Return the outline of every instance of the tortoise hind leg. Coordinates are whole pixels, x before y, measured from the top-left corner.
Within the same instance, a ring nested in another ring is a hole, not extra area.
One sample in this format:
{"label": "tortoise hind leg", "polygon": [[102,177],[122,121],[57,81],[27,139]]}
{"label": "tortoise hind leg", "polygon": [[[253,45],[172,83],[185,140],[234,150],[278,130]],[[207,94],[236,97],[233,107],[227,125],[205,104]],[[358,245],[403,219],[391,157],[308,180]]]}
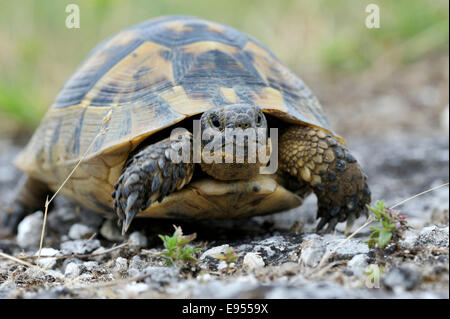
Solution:
{"label": "tortoise hind leg", "polygon": [[318,231],[328,223],[326,232],[333,230],[338,222],[347,221],[347,231],[351,227],[355,219],[359,217],[361,212],[367,213],[366,205],[370,203],[371,197],[366,177],[356,160],[349,152],[347,148],[341,144],[330,134],[318,128],[303,126],[291,126],[281,135],[279,143],[280,169],[294,177],[307,183],[316,195],[318,199],[318,210],[317,217],[321,219],[317,227]]}
{"label": "tortoise hind leg", "polygon": [[[194,169],[194,164],[190,163],[176,162],[172,161],[172,155],[171,151],[176,151],[181,145],[175,146],[175,144],[168,138],[160,142],[145,147],[135,155],[131,155],[125,166],[122,174],[114,186],[114,190],[112,196],[114,199],[114,209],[122,226],[122,234],[126,233],[133,219],[138,212],[147,208],[155,201],[162,201],[164,197],[177,190],[179,190],[189,183],[193,175]],[[189,135],[185,135],[183,141],[177,143],[182,143],[191,150],[191,139]]]}
{"label": "tortoise hind leg", "polygon": [[16,233],[18,224],[19,224],[25,216],[39,209],[44,207],[46,196],[51,193],[51,192],[46,183],[44,183],[27,175],[23,175],[19,181],[14,192],[15,195],[11,202],[6,204],[6,206],[0,209],[0,222],[3,227],[9,233]]}

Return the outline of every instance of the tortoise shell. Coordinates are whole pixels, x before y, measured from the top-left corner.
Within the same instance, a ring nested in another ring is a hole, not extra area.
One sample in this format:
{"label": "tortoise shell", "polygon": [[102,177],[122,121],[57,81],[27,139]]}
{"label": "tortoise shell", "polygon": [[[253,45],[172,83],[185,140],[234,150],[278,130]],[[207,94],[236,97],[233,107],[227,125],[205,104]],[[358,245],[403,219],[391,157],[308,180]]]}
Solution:
{"label": "tortoise shell", "polygon": [[64,188],[63,193],[98,211],[110,210],[112,199],[109,195],[130,152],[152,134],[213,107],[238,103],[245,103],[258,106],[265,112],[286,121],[320,127],[335,135],[330,127],[318,101],[301,80],[275,57],[269,50],[252,38],[230,27],[197,18],[180,16],[169,16],[150,20],[125,30],[105,40],[97,46],[64,85],[27,146],[16,160],[16,166],[28,174],[47,183],[53,189],[57,189],[80,159],[84,159]]}

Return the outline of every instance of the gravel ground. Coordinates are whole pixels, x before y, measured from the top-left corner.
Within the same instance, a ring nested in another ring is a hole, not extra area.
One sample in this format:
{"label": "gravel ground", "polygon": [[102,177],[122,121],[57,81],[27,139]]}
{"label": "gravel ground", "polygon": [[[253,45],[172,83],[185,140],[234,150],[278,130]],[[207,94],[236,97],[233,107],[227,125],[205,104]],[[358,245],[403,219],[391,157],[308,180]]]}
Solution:
{"label": "gravel ground", "polygon": [[[248,298],[449,298],[448,215],[449,190],[445,187],[405,203],[401,208],[412,228],[406,232],[397,249],[393,246],[387,248],[381,255],[364,242],[369,233],[368,227],[338,248],[323,265],[317,267],[326,251],[336,247],[344,240],[343,225],[338,225],[335,234],[314,234],[316,201],[312,195],[302,207],[281,214],[236,221],[203,222],[167,221],[143,219],[137,220],[126,239],[122,238],[113,221],[105,219],[59,197],[48,219],[48,228],[42,254],[53,258],[42,258],[39,267],[26,265],[4,258],[0,259],[0,298]],[[374,199],[384,199],[390,205],[425,189],[448,181],[448,137],[443,135],[410,137],[405,135],[391,138],[389,143],[379,140],[352,140],[351,147],[367,171],[372,188]],[[157,254],[164,250],[157,234],[172,234],[172,223],[181,225],[185,234],[198,233],[191,246],[202,248],[197,254],[199,262],[169,268]],[[42,222],[42,212],[35,212],[20,224],[18,236],[0,240],[0,251],[23,259],[35,264],[37,253]],[[0,190],[6,200],[12,192],[10,186],[19,176],[10,163],[18,149],[7,141],[0,141]],[[238,255],[237,260],[229,266],[212,256],[226,251],[227,247],[233,247]],[[366,273],[372,269],[375,276],[372,282]],[[354,230],[365,221],[361,218],[355,225]],[[128,246],[120,246],[128,240]]]}
{"label": "gravel ground", "polygon": [[[301,207],[280,214],[243,220],[188,222],[190,221],[135,219],[126,239],[122,237],[114,222],[82,208],[58,196],[48,218],[43,254],[51,257],[41,258],[38,268],[36,256],[42,225],[42,212],[37,212],[27,217],[20,225],[17,236],[0,239],[0,252],[20,258],[18,262],[0,256],[0,298],[449,298],[449,190],[447,186],[411,200],[399,207],[411,227],[396,245],[390,245],[383,252],[368,248],[365,242],[371,230],[367,227],[344,243],[344,225],[338,225],[334,234],[314,234],[316,205],[316,198],[311,195]],[[354,79],[325,84],[322,78],[308,80],[324,104],[332,125],[349,143],[349,147],[367,173],[374,200],[383,199],[390,206],[427,189],[449,181],[448,91],[448,54],[437,57],[429,57],[402,70],[389,69],[386,65]],[[185,234],[197,233],[191,246],[202,249],[197,254],[198,262],[169,268],[159,254],[164,250],[158,234],[173,234],[173,224],[180,225]],[[14,138],[0,137],[0,200],[7,201],[10,197],[19,175],[10,163],[23,144]],[[233,246],[238,257],[230,266],[213,257]],[[324,254],[339,245],[338,249],[321,265]],[[354,231],[366,221],[362,218],[354,224]]]}

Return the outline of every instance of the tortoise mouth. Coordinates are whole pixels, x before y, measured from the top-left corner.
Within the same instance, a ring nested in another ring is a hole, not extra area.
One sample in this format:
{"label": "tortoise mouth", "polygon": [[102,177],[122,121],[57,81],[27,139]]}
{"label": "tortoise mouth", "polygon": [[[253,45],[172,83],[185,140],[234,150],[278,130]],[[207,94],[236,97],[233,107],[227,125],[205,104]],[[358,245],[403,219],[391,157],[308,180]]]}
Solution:
{"label": "tortoise mouth", "polygon": [[210,176],[217,180],[225,181],[250,179],[260,174],[260,168],[267,165],[270,155],[270,143],[258,143],[257,145],[250,146],[245,143],[240,144],[238,143],[229,142],[223,144],[218,153],[213,152],[208,154],[209,156],[202,158],[201,169]]}

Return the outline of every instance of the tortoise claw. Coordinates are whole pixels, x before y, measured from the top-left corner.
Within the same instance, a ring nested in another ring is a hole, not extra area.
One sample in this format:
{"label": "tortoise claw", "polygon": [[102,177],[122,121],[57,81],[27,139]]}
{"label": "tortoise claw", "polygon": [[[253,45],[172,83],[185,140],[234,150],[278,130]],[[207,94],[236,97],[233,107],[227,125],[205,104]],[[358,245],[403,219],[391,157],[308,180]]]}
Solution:
{"label": "tortoise claw", "polygon": [[[119,221],[119,225],[122,224],[122,235],[124,235],[128,230],[132,221],[139,211],[147,209],[150,205],[156,201],[161,202],[165,197],[175,190],[180,189],[189,182],[193,174],[193,164],[187,163],[173,163],[170,159],[170,149],[172,146],[171,141],[167,139],[158,143],[148,146],[130,158],[122,174],[114,186],[114,190],[111,195],[114,199],[114,209]],[[182,174],[179,172],[187,172]]]}
{"label": "tortoise claw", "polygon": [[280,167],[284,171],[310,186],[317,197],[319,206],[317,216],[320,220],[316,228],[317,232],[327,225],[326,232],[333,231],[337,223],[347,221],[347,231],[350,229],[355,219],[359,217],[360,213],[367,211],[366,204],[370,203],[370,190],[367,184],[367,178],[357,161],[345,146],[329,133],[316,128],[301,126],[292,126],[283,133],[280,140]]}

